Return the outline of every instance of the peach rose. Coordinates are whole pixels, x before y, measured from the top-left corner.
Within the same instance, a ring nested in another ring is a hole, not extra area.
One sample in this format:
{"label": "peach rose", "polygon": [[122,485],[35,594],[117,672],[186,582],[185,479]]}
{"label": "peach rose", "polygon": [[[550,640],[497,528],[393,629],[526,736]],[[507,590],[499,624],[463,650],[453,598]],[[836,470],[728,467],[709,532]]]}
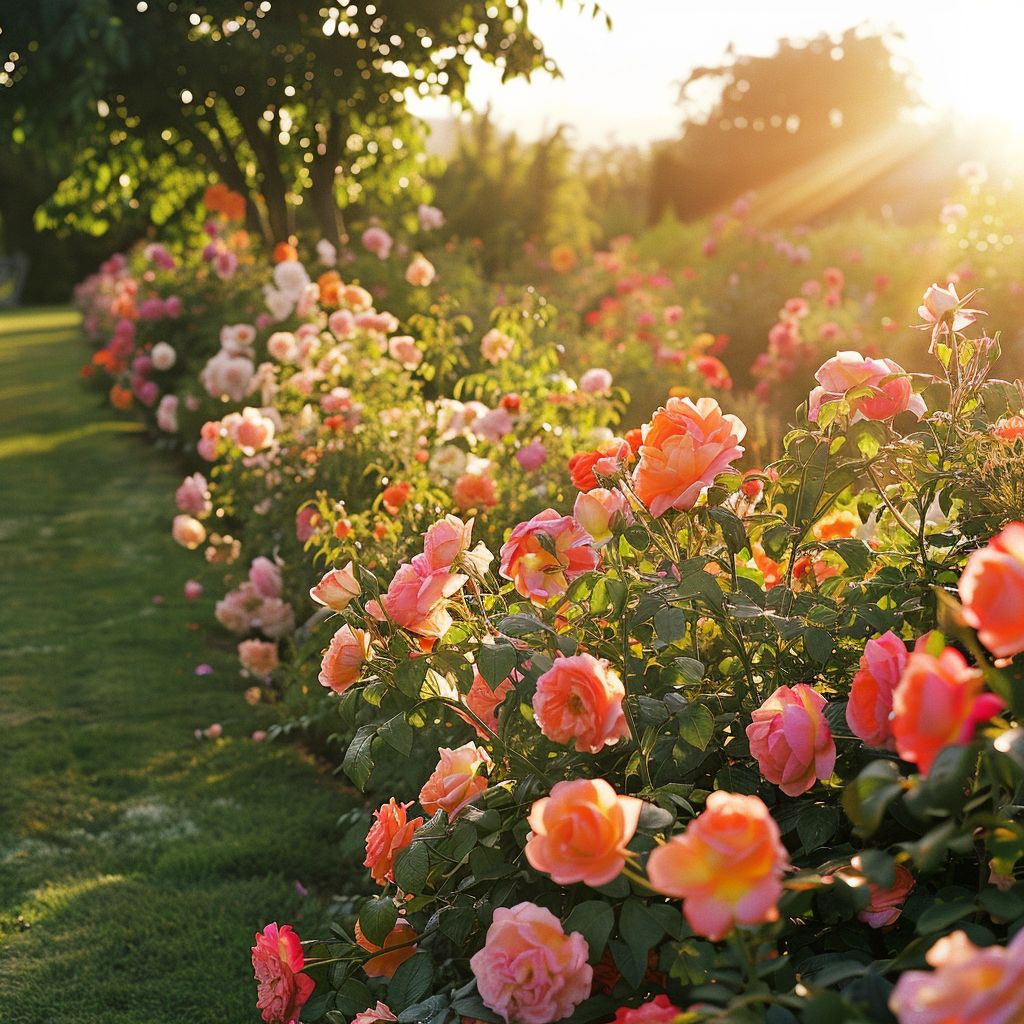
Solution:
{"label": "peach rose", "polygon": [[252,963],[258,987],[257,1007],[261,1012],[262,1020],[268,1024],[297,1024],[301,1008],[308,1000],[315,986],[313,979],[302,973],[305,963],[300,938],[289,925],[278,927],[277,923],[271,923],[255,936],[256,943],[251,949]]}
{"label": "peach rose", "polygon": [[452,489],[452,497],[455,504],[460,510],[467,511],[474,509],[486,509],[494,507],[498,502],[495,483],[488,473],[466,473],[458,477]]}
{"label": "peach rose", "polygon": [[314,602],[338,612],[344,611],[353,599],[360,594],[361,588],[355,573],[351,559],[343,568],[329,570],[317,585],[310,589],[309,594]]}
{"label": "peach rose", "polygon": [[510,355],[514,347],[514,340],[494,327],[486,333],[481,341],[481,353],[484,359],[495,366]]}
{"label": "peach rose", "polygon": [[532,830],[525,847],[526,858],[534,869],[549,875],[559,886],[582,882],[593,887],[608,884],[620,875],[629,853],[626,848],[637,829],[642,803],[639,799],[620,795],[604,780],[577,779],[555,783],[549,796],[533,802],[528,821]]}
{"label": "peach rose", "polygon": [[626,693],[621,679],[608,662],[585,653],[570,657],[558,658],[549,670],[539,677],[532,703],[536,721],[544,736],[557,743],[567,744],[573,741],[578,752],[598,753],[607,745],[612,745],[630,734],[622,705]]}
{"label": "peach rose", "polygon": [[670,398],[643,429],[643,443],[639,452],[639,461],[633,472],[633,482],[636,495],[649,509],[654,517],[659,517],[670,509],[689,510],[714,479],[742,455],[744,450],[739,444],[746,432],[746,426],[735,416],[722,414],[718,402],[710,398],[700,398],[696,404],[690,398]]}
{"label": "peach rose", "polygon": [[355,1015],[352,1020],[352,1024],[376,1024],[376,1022],[392,1022],[397,1021],[397,1018],[388,1006],[383,1002],[378,1000],[374,1008],[369,1008]]}
{"label": "peach rose", "polygon": [[405,271],[405,279],[411,285],[418,287],[429,286],[434,280],[436,273],[435,268],[431,262],[422,255],[417,253],[411,261]]}
{"label": "peach rose", "polygon": [[273,420],[266,416],[258,409],[246,406],[238,418],[233,419],[229,435],[243,453],[250,456],[271,445],[275,432],[275,425]]}
{"label": "peach rose", "polygon": [[570,1015],[590,994],[593,970],[587,962],[589,950],[584,937],[576,931],[566,935],[560,921],[548,910],[529,902],[522,902],[510,908],[497,908],[487,932],[484,947],[471,957],[470,964],[483,1003],[511,1024],[551,1024]]}
{"label": "peach rose", "polygon": [[359,679],[364,662],[372,659],[370,634],[366,631],[344,624],[334,635],[327,650],[324,654],[318,679],[321,684],[340,694]]}
{"label": "peach rose", "polygon": [[[403,919],[399,919],[385,940],[383,946],[378,946],[372,943],[364,936],[358,923],[354,926],[357,945],[375,955],[366,960],[363,965],[364,973],[369,977],[391,978],[399,966],[415,954],[417,947],[415,940],[417,936],[412,926]],[[380,952],[392,947],[402,947],[389,952]]]}
{"label": "peach rose", "polygon": [[423,560],[430,571],[443,570],[450,570],[457,558],[469,549],[472,542],[473,517],[465,522],[453,515],[449,515],[434,523],[427,531],[424,537]]}
{"label": "peach rose", "polygon": [[626,523],[633,521],[633,514],[625,497],[620,491],[596,488],[590,491],[578,493],[573,508],[573,518],[589,533],[594,545],[603,546],[612,539],[612,526],[617,516]]}
{"label": "peach rose", "polygon": [[934,971],[906,971],[900,976],[889,1000],[889,1007],[901,1024],[948,1024],[952,1021],[974,1024],[1013,1024],[1024,1019],[1024,931],[1018,931],[1008,946],[978,947],[971,942],[964,931],[956,931],[938,940],[925,956]]}
{"label": "peach rose", "polygon": [[981,694],[983,675],[980,669],[969,667],[961,652],[947,646],[937,658],[923,650],[911,653],[893,697],[892,731],[899,756],[916,765],[922,774],[927,774],[939,751],[946,745],[969,743],[977,725],[991,718],[1005,707],[1003,701],[992,693]]}
{"label": "peach rose", "polygon": [[590,536],[576,520],[568,516],[560,516],[554,509],[546,509],[531,519],[516,526],[500,550],[500,576],[513,582],[518,593],[540,606],[554,596],[563,594],[574,579],[597,566],[599,558],[590,541]]}
{"label": "peach rose", "polygon": [[421,816],[409,820],[406,813],[412,802],[400,804],[392,798],[373,813],[374,821],[366,837],[364,866],[370,868],[372,877],[379,884],[394,880],[394,859],[399,852],[411,844],[414,831],[425,821]]}
{"label": "peach rose", "polygon": [[851,422],[861,419],[878,420],[888,419],[903,411],[912,411],[919,419],[927,412],[922,396],[914,394],[910,378],[902,368],[892,360],[867,358],[854,351],[841,351],[824,363],[814,375],[820,385],[812,390],[809,397],[808,419],[816,423],[822,404],[846,398],[850,408]]}
{"label": "peach rose", "polygon": [[189,515],[180,514],[174,517],[172,524],[172,536],[176,543],[190,550],[194,550],[200,546],[206,538],[206,530],[201,522]]}
{"label": "peach rose", "polygon": [[981,642],[998,658],[1010,658],[1024,651],[1024,523],[1015,522],[1008,525],[985,546],[971,554],[958,583],[958,590],[967,623],[977,630]]}
{"label": "peach rose", "polygon": [[279,661],[277,643],[255,639],[249,639],[241,642],[238,646],[238,655],[242,667],[254,675],[263,678],[267,677],[279,666]]}
{"label": "peach rose", "polygon": [[453,574],[443,570],[427,572],[410,563],[403,563],[396,572],[386,592],[379,601],[373,600],[367,603],[367,612],[382,622],[388,617],[399,626],[425,637],[441,637],[453,623],[446,606],[447,600],[460,590],[469,578],[462,574]]}
{"label": "peach rose", "polygon": [[487,779],[483,772],[492,764],[490,756],[485,749],[469,742],[457,748],[437,748],[440,758],[436,767],[420,791],[418,799],[425,811],[431,815],[442,809],[447,813],[449,820],[454,820],[468,804],[487,788]]}
{"label": "peach rose", "polygon": [[767,780],[779,786],[787,796],[797,796],[811,788],[817,778],[826,779],[831,776],[836,761],[836,748],[822,710],[827,701],[809,685],[801,683],[792,687],[781,685],[752,716],[752,721],[746,730],[751,752],[758,761],[761,772]]}
{"label": "peach rose", "polygon": [[781,841],[779,829],[760,797],[713,791],[707,798],[705,810],[688,824],[685,831],[651,853],[646,870],[654,890],[671,897],[684,899],[684,915],[696,933],[718,942],[736,925],[754,925],[777,920],[782,876],[790,866],[787,852]]}
{"label": "peach rose", "polygon": [[423,360],[423,352],[416,344],[414,339],[409,336],[393,336],[388,343],[388,351],[390,356],[404,368],[408,370],[415,370]]}
{"label": "peach rose", "polygon": [[871,639],[867,643],[857,671],[852,680],[846,712],[846,719],[851,731],[868,746],[891,749],[895,749],[890,722],[894,692],[907,661],[908,651],[903,641],[891,630],[880,637]]}
{"label": "peach rose", "polygon": [[[512,678],[505,679],[492,689],[477,670],[474,674],[473,682],[469,691],[463,698],[466,707],[493,732],[497,732],[498,726],[497,709],[504,702],[506,695],[515,688]],[[478,727],[472,719],[468,719],[479,736],[485,740],[489,738],[489,734]]]}

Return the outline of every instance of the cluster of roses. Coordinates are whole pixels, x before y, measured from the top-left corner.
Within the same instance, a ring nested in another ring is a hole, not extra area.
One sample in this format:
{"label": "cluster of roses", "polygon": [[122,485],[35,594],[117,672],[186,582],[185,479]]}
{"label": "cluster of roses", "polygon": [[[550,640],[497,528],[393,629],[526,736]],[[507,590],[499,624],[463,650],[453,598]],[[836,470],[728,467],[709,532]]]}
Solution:
{"label": "cluster of roses", "polygon": [[[857,672],[832,688],[849,699],[837,709],[811,682],[784,683],[742,711],[744,743],[728,738],[757,765],[759,795],[711,783],[681,830],[673,829],[676,813],[647,816],[655,789],[628,785],[644,768],[606,773],[589,759],[631,750],[630,763],[643,764],[658,738],[639,731],[636,668],[683,640],[713,647],[715,630],[737,645],[724,662],[749,662],[751,655],[721,595],[746,595],[757,576],[737,575],[751,553],[745,540],[732,542],[732,586],[719,555],[731,543],[697,531],[715,508],[721,524],[765,525],[770,516],[753,511],[763,494],[730,470],[743,453],[744,424],[710,399],[671,398],[634,437],[614,438],[572,459],[571,476],[579,491],[571,516],[549,508],[511,528],[498,554],[499,584],[490,576],[491,552],[472,540],[473,523],[450,515],[427,529],[422,552],[400,566],[384,592],[361,603],[363,588],[352,565],[328,573],[310,593],[315,601],[347,616],[323,658],[320,682],[346,698],[364,681],[397,688],[396,641],[408,637],[407,661],[424,663],[416,705],[438,701],[477,733],[461,746],[439,748],[440,759],[417,796],[427,820],[393,797],[374,812],[363,863],[386,892],[372,904],[389,908],[390,926],[369,938],[358,921],[351,964],[370,978],[394,978],[435,928],[418,929],[409,918],[424,907],[443,915],[465,860],[448,865],[433,897],[425,870],[410,891],[401,870],[412,852],[499,806],[511,816],[503,827],[531,870],[558,886],[585,885],[598,892],[625,876],[628,891],[645,894],[651,914],[678,899],[690,935],[745,950],[745,934],[781,921],[787,891],[864,888],[855,916],[874,930],[894,927],[917,880],[902,858],[884,885],[865,864],[869,850],[829,859],[818,869],[799,868],[784,841],[778,811],[822,782],[824,796],[838,791],[835,725],[844,718],[869,760],[900,758],[911,777],[893,783],[894,793],[924,786],[944,753],[982,741],[996,751],[1010,751],[1016,739],[1004,716],[1019,712],[1001,673],[1024,648],[1019,602],[1024,596],[1024,523],[1012,523],[968,556],[957,583],[959,621],[978,638],[973,664],[937,630],[919,635],[912,648],[892,629],[865,643]],[[575,1013],[598,988],[604,952],[538,900],[495,906],[468,963],[482,1007],[511,1024],[551,1024]],[[957,1018],[995,1024],[1024,1014],[1024,949],[1020,941],[975,943],[977,932],[955,931],[935,941],[926,955],[932,971],[905,970],[886,997],[900,1023],[947,1021],[950,1005],[962,1008]],[[821,368],[808,411],[819,447],[837,451],[860,422],[891,424],[896,415],[929,413],[908,374],[885,361],[840,352]],[[697,556],[698,593],[715,595],[681,632],[651,648],[625,625],[629,581],[647,596],[680,582],[696,536],[714,558]],[[258,937],[253,954],[265,1021],[291,1022],[311,993],[303,959],[274,924]],[[721,1008],[697,1003],[682,1009],[664,992],[614,1013],[619,1023],[726,1017]],[[954,293],[932,287],[921,310],[934,338],[951,340],[975,316]],[[597,614],[589,633],[576,594],[588,579],[621,588],[620,623]],[[1005,851],[1016,834],[1004,808],[994,807],[973,841],[1003,843],[1000,866],[1020,860]],[[524,643],[520,619],[559,638],[553,659]],[[496,646],[513,650],[515,667],[498,681],[482,664]],[[621,627],[621,664],[586,649]],[[469,687],[432,658],[438,654],[474,662]],[[924,523],[917,531],[894,509],[907,549],[926,548]],[[361,1024],[399,1019],[386,1001],[355,1016]],[[546,795],[502,803],[497,794],[531,792],[546,782]],[[990,433],[1017,443],[1011,417],[1000,420]],[[511,739],[522,728],[536,729],[548,746]],[[723,479],[737,490],[715,507],[708,504]],[[657,971],[643,975],[645,992],[670,985]],[[755,696],[766,669],[740,672]],[[781,504],[780,484],[764,473],[764,493]],[[505,627],[490,620],[500,606],[514,613]],[[1015,879],[996,871],[993,883],[1011,890]],[[958,368],[948,378],[955,399],[962,384]],[[801,984],[780,1005],[799,1007]],[[823,926],[804,909],[804,929]],[[786,594],[773,613],[789,615]],[[823,594],[812,577],[807,594]],[[551,780],[564,765],[569,778]]]}

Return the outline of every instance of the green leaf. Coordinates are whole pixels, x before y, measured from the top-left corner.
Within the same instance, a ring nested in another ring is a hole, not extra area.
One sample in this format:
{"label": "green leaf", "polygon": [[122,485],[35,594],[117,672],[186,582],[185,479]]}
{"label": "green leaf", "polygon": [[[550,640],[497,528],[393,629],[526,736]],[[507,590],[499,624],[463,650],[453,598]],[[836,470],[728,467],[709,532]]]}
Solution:
{"label": "green leaf", "polygon": [[637,551],[645,551],[650,544],[650,536],[647,530],[641,525],[637,523],[632,525],[625,530],[623,535],[628,543],[632,547]]}
{"label": "green leaf", "polygon": [[797,834],[803,846],[803,853],[810,853],[824,845],[835,833],[839,823],[839,815],[837,810],[833,807],[825,805],[813,805],[802,809],[797,820]]}
{"label": "green leaf", "polygon": [[677,714],[679,734],[682,739],[695,748],[705,751],[714,734],[714,717],[712,713],[705,705],[697,703],[689,703]]}
{"label": "green leaf", "polygon": [[895,884],[896,874],[896,860],[883,850],[869,849],[860,852],[860,859],[862,870],[868,881],[882,889],[889,889]]}
{"label": "green leaf", "polygon": [[396,884],[404,891],[408,893],[421,894],[426,882],[427,875],[429,868],[429,856],[426,842],[414,842],[397,855],[394,864],[394,875]]}
{"label": "green leaf", "polygon": [[611,906],[603,900],[589,900],[576,905],[564,921],[564,929],[567,935],[576,930],[586,940],[589,950],[589,960],[595,964],[603,954],[614,925],[614,915]]}
{"label": "green leaf", "polygon": [[848,817],[862,835],[869,836],[880,826],[886,808],[903,790],[902,778],[896,765],[887,760],[875,760],[870,763],[846,787],[843,794],[843,806]]}
{"label": "green leaf", "polygon": [[645,954],[664,936],[664,929],[661,922],[650,912],[646,904],[638,899],[629,899],[622,906],[619,916],[619,937],[637,953]]}
{"label": "green leaf", "polygon": [[804,632],[804,644],[808,654],[819,664],[824,665],[830,660],[834,651],[834,639],[827,631],[816,626],[810,626]]}
{"label": "green leaf", "polygon": [[387,721],[380,729],[377,735],[403,757],[408,757],[412,751],[414,735],[412,727],[408,723],[403,715],[398,715]]}
{"label": "green leaf", "polygon": [[593,614],[614,619],[621,616],[627,597],[627,588],[621,580],[602,576],[595,585],[591,596],[590,609]]}
{"label": "green leaf", "polygon": [[476,664],[481,676],[492,690],[496,689],[510,674],[515,668],[517,658],[515,648],[508,644],[500,643],[484,644],[476,651]]}
{"label": "green leaf", "polygon": [[400,691],[414,699],[418,698],[429,667],[429,661],[424,657],[405,659],[397,665],[394,675],[395,684]]}
{"label": "green leaf", "polygon": [[746,547],[748,542],[742,521],[730,510],[722,506],[710,510],[710,516],[720,527],[727,547],[730,553],[734,555]]}
{"label": "green leaf", "polygon": [[943,931],[951,925],[972,913],[978,908],[973,899],[960,899],[947,903],[932,903],[925,909],[916,922],[916,930],[919,935],[924,935],[934,932]]}
{"label": "green leaf", "polygon": [[377,725],[364,725],[358,729],[347,749],[342,764],[343,769],[356,787],[361,790],[365,789],[374,765],[372,754],[372,746],[376,737]]}
{"label": "green leaf", "polygon": [[669,606],[663,608],[654,615],[654,625],[658,638],[666,644],[674,643],[684,638],[687,630],[686,612],[679,608]]}
{"label": "green leaf", "polygon": [[615,964],[618,968],[626,982],[633,988],[637,988],[640,984],[647,969],[647,961],[646,950],[641,952],[632,948],[625,941],[611,940],[609,944]]}
{"label": "green leaf", "polygon": [[400,965],[389,982],[387,992],[388,1003],[393,1012],[402,1010],[421,999],[430,988],[435,973],[431,957],[424,953],[418,953]]}
{"label": "green leaf", "polygon": [[511,637],[519,637],[545,630],[551,632],[550,627],[532,616],[521,614],[515,614],[502,618],[498,624],[498,628],[501,633]]}
{"label": "green leaf", "polygon": [[383,946],[384,941],[395,925],[398,917],[398,909],[391,898],[382,897],[368,900],[361,908],[358,916],[359,926],[364,936],[374,945]]}
{"label": "green leaf", "polygon": [[685,657],[679,657],[673,659],[669,666],[662,672],[662,680],[673,686],[687,685],[694,686],[699,684],[703,681],[705,673],[705,665],[696,659]]}
{"label": "green leaf", "polygon": [[360,1012],[373,1002],[373,998],[369,989],[366,985],[354,978],[349,978],[343,982],[337,990],[335,1002],[338,1009],[343,1013],[350,1017]]}

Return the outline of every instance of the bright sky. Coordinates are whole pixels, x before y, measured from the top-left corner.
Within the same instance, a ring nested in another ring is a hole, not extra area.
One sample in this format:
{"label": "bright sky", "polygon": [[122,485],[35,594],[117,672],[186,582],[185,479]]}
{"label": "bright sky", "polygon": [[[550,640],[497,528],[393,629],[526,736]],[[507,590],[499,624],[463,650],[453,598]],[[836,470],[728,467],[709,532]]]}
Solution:
{"label": "bright sky", "polygon": [[[545,75],[501,85],[498,74],[486,65],[473,69],[469,97],[477,110],[490,103],[498,125],[533,140],[563,123],[572,126],[577,144],[644,143],[677,135],[681,116],[676,103],[679,85],[694,67],[718,62],[730,41],[738,53],[770,54],[779,38],[810,38],[823,30],[834,32],[865,22],[901,29],[907,38],[903,53],[917,65],[924,95],[934,106],[952,108],[956,113],[999,119],[1019,130],[1024,129],[1024,0],[973,0],[964,4],[938,0],[639,0],[600,0],[614,24],[610,33],[600,19],[578,13],[576,0],[566,0],[562,9],[552,0],[531,0],[530,23],[564,73],[560,81]],[[429,116],[444,116],[448,108],[422,103],[416,108]]]}

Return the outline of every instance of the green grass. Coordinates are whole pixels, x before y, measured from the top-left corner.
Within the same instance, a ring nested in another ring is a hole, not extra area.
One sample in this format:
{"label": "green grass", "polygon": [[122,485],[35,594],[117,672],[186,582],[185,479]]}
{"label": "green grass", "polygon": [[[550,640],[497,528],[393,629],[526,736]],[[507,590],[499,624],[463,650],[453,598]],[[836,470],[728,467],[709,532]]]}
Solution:
{"label": "green grass", "polygon": [[[200,560],[176,547],[168,537],[176,472],[132,434],[132,427],[78,385],[78,369],[85,356],[73,316],[61,310],[0,315],[0,908],[0,1019],[9,1024],[183,1024],[229,1024],[258,1020],[248,955],[254,931],[272,919],[301,924],[317,917],[317,903],[298,894],[294,882],[328,891],[346,882],[333,823],[354,799],[294,746],[253,744],[247,737],[269,714],[247,707],[230,644],[204,633],[216,588],[194,605],[181,598],[182,582],[201,568]],[[197,742],[193,730],[222,722],[223,740]],[[196,677],[198,662],[213,664],[215,675]]]}

